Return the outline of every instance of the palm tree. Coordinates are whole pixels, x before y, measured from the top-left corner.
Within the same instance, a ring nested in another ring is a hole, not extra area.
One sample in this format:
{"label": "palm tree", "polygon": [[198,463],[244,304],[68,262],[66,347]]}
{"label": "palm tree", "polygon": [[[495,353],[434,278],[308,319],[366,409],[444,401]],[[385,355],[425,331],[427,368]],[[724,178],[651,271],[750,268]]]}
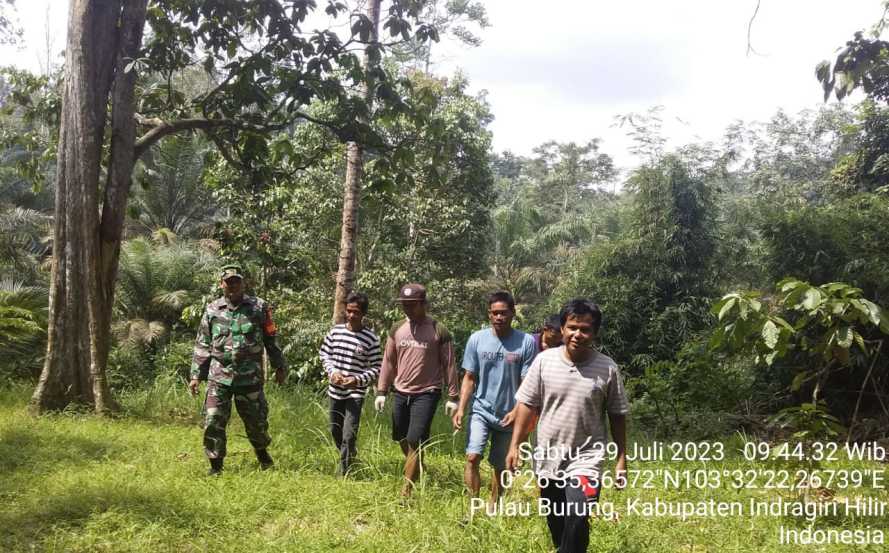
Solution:
{"label": "palm tree", "polygon": [[547,221],[542,210],[522,200],[516,200],[512,205],[499,207],[492,213],[493,235],[493,252],[489,261],[490,275],[486,283],[486,287],[510,290],[519,302],[533,302],[545,296],[552,286],[560,267],[572,257],[581,241],[589,239],[593,233],[593,224],[589,218],[577,216],[564,218],[551,223]]}
{"label": "palm tree", "polygon": [[48,289],[43,285],[27,285],[21,281],[7,277],[0,280],[0,366],[25,368],[33,372],[38,371],[42,365],[42,354],[45,349],[48,301]]}
{"label": "palm tree", "polygon": [[215,264],[215,256],[208,250],[195,243],[177,242],[174,235],[168,232],[156,233],[159,243],[143,238],[132,239],[124,244],[121,254],[115,308],[115,322],[113,330],[117,338],[135,346],[146,346],[165,339],[180,320],[182,310],[187,306],[198,301],[206,290],[207,273]]}
{"label": "palm tree", "polygon": [[48,260],[51,250],[52,217],[31,209],[17,207],[0,211],[0,276],[25,282],[45,282],[47,278],[44,263]]}
{"label": "palm tree", "polygon": [[149,152],[135,178],[134,197],[129,209],[131,217],[149,231],[165,228],[180,236],[196,237],[209,227],[216,210],[211,191],[202,181],[208,157],[213,149],[206,139],[196,136],[175,135],[166,139]]}

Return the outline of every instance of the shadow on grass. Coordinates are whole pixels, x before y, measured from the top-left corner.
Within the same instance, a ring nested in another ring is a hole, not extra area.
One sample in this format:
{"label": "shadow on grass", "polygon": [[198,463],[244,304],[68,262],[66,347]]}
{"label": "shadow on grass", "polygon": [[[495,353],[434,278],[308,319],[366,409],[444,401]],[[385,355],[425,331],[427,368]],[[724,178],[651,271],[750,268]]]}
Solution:
{"label": "shadow on grass", "polygon": [[213,521],[218,513],[184,505],[167,496],[148,495],[109,485],[84,489],[82,485],[76,484],[68,487],[65,491],[48,496],[40,497],[26,503],[7,505],[5,510],[0,510],[0,527],[5,529],[0,535],[0,548],[6,551],[30,547],[44,539],[51,539],[56,529],[63,531],[78,531],[87,526],[91,519],[98,519],[111,512],[120,519],[121,530],[149,520],[153,524],[179,529],[193,527],[198,520]]}
{"label": "shadow on grass", "polygon": [[116,454],[120,448],[115,445],[79,436],[73,436],[60,432],[31,428],[27,429],[13,428],[4,430],[0,435],[0,473],[8,476],[17,471],[41,472],[55,465],[72,466],[103,459]]}
{"label": "shadow on grass", "polygon": [[191,397],[186,390],[185,386],[172,386],[168,384],[164,384],[145,389],[129,391],[121,394],[120,399],[125,417],[132,420],[181,426],[192,426],[199,425],[201,420],[201,399]]}

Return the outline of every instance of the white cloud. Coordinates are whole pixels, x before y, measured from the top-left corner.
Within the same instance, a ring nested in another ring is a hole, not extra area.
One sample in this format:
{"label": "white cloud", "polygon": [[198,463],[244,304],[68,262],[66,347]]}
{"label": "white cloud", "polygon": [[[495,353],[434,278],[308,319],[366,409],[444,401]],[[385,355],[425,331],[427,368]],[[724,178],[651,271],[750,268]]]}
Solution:
{"label": "white cloud", "polygon": [[[821,89],[813,74],[815,65],[835,52],[857,30],[867,28],[882,14],[879,0],[762,0],[752,28],[751,41],[759,55],[746,55],[748,23],[756,7],[756,0],[625,0],[621,2],[588,0],[486,0],[491,27],[481,32],[484,43],[476,49],[445,42],[435,47],[435,56],[442,60],[435,69],[447,73],[460,69],[469,76],[472,90],[486,90],[496,119],[492,125],[495,149],[528,154],[533,146],[550,139],[581,142],[597,136],[603,138],[603,150],[613,155],[621,165],[632,165],[623,131],[612,127],[614,115],[643,111],[654,105],[665,105],[665,130],[674,145],[697,138],[718,139],[723,129],[735,119],[765,120],[781,108],[792,113],[821,103]],[[20,0],[17,5],[26,33],[27,47],[22,51],[0,50],[1,61],[39,70],[45,55],[46,7],[54,52],[62,51],[68,0]]]}
{"label": "white cloud", "polygon": [[751,31],[751,44],[760,55],[747,54],[748,25],[757,1],[701,0],[597,2],[593,1],[552,0],[546,3],[524,0],[491,0],[485,3],[493,26],[483,33],[484,44],[471,50],[442,44],[447,59],[437,69],[447,71],[460,68],[469,76],[473,90],[486,89],[496,118],[492,126],[495,148],[527,154],[533,146],[547,139],[582,141],[594,137],[603,137],[603,149],[624,165],[633,164],[622,129],[611,128],[614,115],[644,111],[654,105],[665,105],[665,129],[675,145],[698,137],[717,140],[724,128],[735,119],[765,120],[780,108],[793,112],[817,106],[822,100],[820,85],[814,77],[815,64],[830,56],[857,30],[871,26],[882,13],[878,0],[847,0],[841,3],[824,0],[763,0]]}

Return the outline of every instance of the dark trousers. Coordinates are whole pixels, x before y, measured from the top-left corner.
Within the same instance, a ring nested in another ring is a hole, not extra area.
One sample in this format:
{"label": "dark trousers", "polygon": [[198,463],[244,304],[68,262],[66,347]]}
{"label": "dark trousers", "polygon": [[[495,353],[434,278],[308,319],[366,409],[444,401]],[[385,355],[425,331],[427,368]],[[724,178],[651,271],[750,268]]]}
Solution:
{"label": "dark trousers", "polygon": [[354,398],[338,399],[330,398],[330,430],[335,444],[340,454],[340,474],[346,474],[356,454],[356,445],[362,407],[363,399]]}
{"label": "dark trousers", "polygon": [[432,421],[441,395],[439,391],[426,392],[413,395],[403,394],[396,391],[394,401],[392,415],[392,432],[393,440],[399,442],[405,441],[413,448],[417,448],[429,439]]}
{"label": "dark trousers", "polygon": [[586,478],[580,476],[580,480],[573,478],[564,481],[550,480],[540,491],[541,497],[549,501],[550,512],[547,516],[547,523],[553,543],[559,553],[586,553],[589,542],[590,527],[587,513],[592,505],[598,500],[599,488],[592,488]]}

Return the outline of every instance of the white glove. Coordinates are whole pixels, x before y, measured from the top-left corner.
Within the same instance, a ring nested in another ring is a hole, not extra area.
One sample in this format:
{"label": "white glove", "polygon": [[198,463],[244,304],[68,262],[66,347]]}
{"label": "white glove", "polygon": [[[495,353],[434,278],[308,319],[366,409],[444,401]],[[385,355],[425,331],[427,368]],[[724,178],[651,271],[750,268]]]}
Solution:
{"label": "white glove", "polygon": [[458,409],[458,403],[453,401],[447,401],[445,408],[445,412],[448,417],[452,417]]}
{"label": "white glove", "polygon": [[374,405],[376,411],[381,413],[385,407],[386,399],[386,395],[379,395],[375,398]]}

